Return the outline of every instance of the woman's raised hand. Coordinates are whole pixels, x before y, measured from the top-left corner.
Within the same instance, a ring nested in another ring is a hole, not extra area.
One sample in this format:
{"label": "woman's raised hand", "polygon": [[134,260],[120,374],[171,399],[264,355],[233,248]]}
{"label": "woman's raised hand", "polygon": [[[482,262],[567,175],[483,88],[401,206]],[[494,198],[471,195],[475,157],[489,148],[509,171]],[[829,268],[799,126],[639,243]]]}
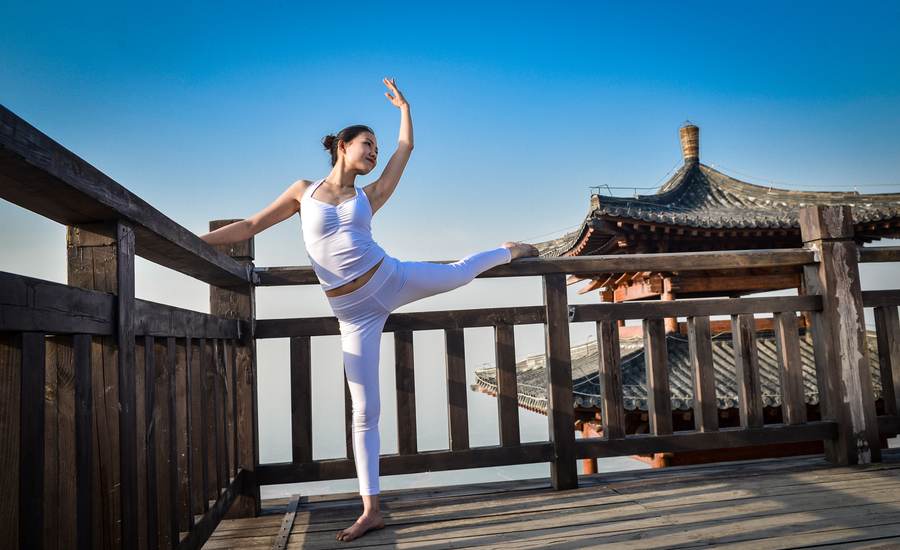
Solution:
{"label": "woman's raised hand", "polygon": [[385,94],[386,96],[396,107],[401,108],[405,106],[409,107],[409,104],[403,95],[396,86],[395,80],[384,78],[383,81],[386,86],[392,91],[394,96],[387,92]]}

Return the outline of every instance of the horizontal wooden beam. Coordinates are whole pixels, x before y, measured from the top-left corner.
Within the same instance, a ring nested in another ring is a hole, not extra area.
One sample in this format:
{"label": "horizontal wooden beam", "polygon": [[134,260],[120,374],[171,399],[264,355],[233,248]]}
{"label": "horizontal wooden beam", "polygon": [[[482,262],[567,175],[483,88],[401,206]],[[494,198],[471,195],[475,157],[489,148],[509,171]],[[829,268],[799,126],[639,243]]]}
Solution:
{"label": "horizontal wooden beam", "polygon": [[[597,273],[625,273],[641,271],[699,271],[713,269],[736,269],[743,268],[796,266],[814,263],[814,252],[806,249],[785,249],[781,250],[759,250],[724,252],[702,252],[553,258],[524,258],[491,269],[481,274],[479,278],[534,276],[554,274],[570,274],[588,278]],[[305,285],[319,284],[311,266],[257,268],[253,271],[259,286]]]}
{"label": "horizontal wooden beam", "polygon": [[142,300],[136,300],[135,325],[135,333],[139,336],[170,337],[181,338],[185,337],[215,339],[237,339],[241,337],[242,332],[249,332],[249,323],[194,311]]}
{"label": "horizontal wooden beam", "polygon": [[888,247],[876,247],[868,248],[862,247],[857,249],[859,253],[859,263],[892,262],[900,262],[900,246],[892,246]]}
{"label": "horizontal wooden beam", "polygon": [[[43,332],[49,334],[78,334],[113,335],[115,328],[116,295],[89,290],[0,271],[0,331],[31,332]],[[249,326],[245,322],[243,328],[239,321],[142,300],[135,300],[135,335],[140,336],[211,338],[239,338],[242,330],[249,331]]]}
{"label": "horizontal wooden beam", "polygon": [[[553,445],[549,442],[539,442],[510,447],[487,447],[456,451],[440,451],[422,452],[412,455],[389,455],[380,457],[380,475],[397,475],[428,472],[527,464],[549,462],[553,459]],[[257,483],[265,485],[354,478],[356,474],[353,460],[344,459],[309,462],[301,464],[289,463],[259,465],[255,470]]]}
{"label": "horizontal wooden beam", "polygon": [[822,309],[822,301],[820,296],[796,296],[786,297],[726,299],[661,301],[593,304],[569,306],[575,312],[571,317],[571,322],[591,322],[608,320],[689,317],[746,314],[759,314],[790,311],[818,311]]}
{"label": "horizontal wooden beam", "polygon": [[[480,327],[490,327],[500,325],[543,324],[546,318],[546,309],[541,306],[524,306],[526,307],[461,310],[393,314],[389,316],[383,332],[430,330],[443,330]],[[340,334],[337,318],[331,317],[258,320],[256,327],[256,338],[281,338],[301,336],[317,336],[336,335]]]}
{"label": "horizontal wooden beam", "polygon": [[251,276],[249,268],[224,255],[89,164],[5,108],[0,105],[0,197],[49,219],[65,225],[93,224],[112,219],[124,219],[134,226],[137,255],[164,266],[216,286],[227,286],[250,281]]}
{"label": "horizontal wooden beam", "polygon": [[882,291],[863,291],[862,294],[864,307],[893,307],[900,306],[900,290],[884,290]]}
{"label": "horizontal wooden beam", "polygon": [[42,332],[50,334],[87,334],[110,335],[114,333],[115,305],[115,295],[73,287],[61,284],[4,272],[0,272],[0,331]]}
{"label": "horizontal wooden beam", "polygon": [[652,454],[656,453],[689,451],[811,441],[817,441],[837,438],[837,424],[833,420],[799,425],[777,425],[754,429],[728,428],[713,432],[692,432],[658,436],[646,435],[628,436],[624,439],[608,440],[601,438],[580,439],[576,441],[577,458],[581,459]]}

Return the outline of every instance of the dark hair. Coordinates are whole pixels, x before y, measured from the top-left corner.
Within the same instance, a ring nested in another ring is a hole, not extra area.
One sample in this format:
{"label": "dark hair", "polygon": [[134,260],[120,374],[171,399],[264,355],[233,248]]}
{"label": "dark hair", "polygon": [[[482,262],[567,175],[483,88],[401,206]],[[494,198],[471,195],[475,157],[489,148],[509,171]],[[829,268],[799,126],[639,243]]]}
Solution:
{"label": "dark hair", "polygon": [[325,149],[331,153],[331,165],[335,166],[338,156],[338,145],[340,141],[347,143],[351,142],[356,137],[365,131],[374,135],[373,130],[367,126],[363,125],[355,125],[344,128],[336,135],[330,134],[322,139],[322,143]]}

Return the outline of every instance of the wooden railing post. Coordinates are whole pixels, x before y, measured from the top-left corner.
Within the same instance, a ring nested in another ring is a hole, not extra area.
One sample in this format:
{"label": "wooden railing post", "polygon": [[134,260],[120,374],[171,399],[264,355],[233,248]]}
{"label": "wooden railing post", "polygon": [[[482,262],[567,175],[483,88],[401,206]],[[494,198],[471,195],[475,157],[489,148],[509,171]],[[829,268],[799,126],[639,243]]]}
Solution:
{"label": "wooden railing post", "polygon": [[[255,305],[255,287],[249,283],[226,287],[210,286],[210,314],[241,320],[244,328],[236,345],[235,362],[235,376],[233,380],[234,417],[227,420],[235,423],[235,468],[253,472],[259,463],[258,431],[257,373],[255,335],[253,334],[256,314]],[[259,486],[254,482],[249,484],[244,494],[236,500],[227,517],[256,517],[260,508]],[[217,247],[221,252],[250,267],[255,256],[253,238],[241,242]],[[239,220],[216,220],[208,223],[211,231]]]}
{"label": "wooden railing post", "polygon": [[569,316],[566,290],[565,275],[556,274],[543,276],[544,301],[546,308],[546,341],[548,388],[548,415],[551,440],[554,446],[555,458],[551,463],[551,482],[554,489],[561,490],[578,488],[575,442],[575,426],[569,326]]}
{"label": "wooden railing post", "polygon": [[135,301],[135,280],[134,275],[135,241],[133,227],[120,220],[116,222],[69,226],[67,232],[67,272],[70,285],[117,295],[115,336],[94,338],[94,403],[97,429],[99,472],[95,479],[94,511],[100,526],[101,540],[94,541],[97,548],[137,548],[140,535],[138,511],[139,485],[137,437],[135,327],[134,321]]}
{"label": "wooden railing post", "polygon": [[820,401],[823,420],[835,420],[838,424],[838,439],[825,441],[826,459],[845,464],[881,462],[872,378],[869,363],[856,245],[852,239],[853,233],[850,206],[810,206],[800,211],[801,233],[805,246],[818,251],[819,263],[804,266],[805,280],[808,294],[822,296],[822,312],[810,312]]}

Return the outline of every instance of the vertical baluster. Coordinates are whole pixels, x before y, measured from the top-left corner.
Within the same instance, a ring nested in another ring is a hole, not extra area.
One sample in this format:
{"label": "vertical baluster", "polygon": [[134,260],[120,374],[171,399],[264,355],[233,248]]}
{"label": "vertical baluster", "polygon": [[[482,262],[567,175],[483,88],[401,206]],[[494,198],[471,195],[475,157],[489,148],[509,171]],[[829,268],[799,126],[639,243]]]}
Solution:
{"label": "vertical baluster", "polygon": [[183,348],[173,337],[166,338],[166,375],[165,380],[168,405],[168,418],[169,432],[167,453],[168,457],[169,501],[168,532],[171,543],[170,548],[176,547],[179,541],[182,513],[183,496],[181,491],[182,485],[182,473],[184,469],[182,454],[184,450],[181,428],[184,421],[184,393],[183,382],[184,378],[183,361]]}
{"label": "vertical baluster", "polygon": [[196,400],[196,413],[194,425],[198,433],[196,440],[195,457],[200,476],[195,485],[195,502],[199,511],[204,514],[209,508],[209,482],[210,478],[208,432],[208,391],[207,384],[208,378],[207,343],[205,338],[197,338],[197,358],[193,368],[194,378],[194,396]]}
{"label": "vertical baluster", "polygon": [[73,362],[75,402],[75,464],[76,503],[75,512],[77,524],[76,531],[76,549],[81,550],[93,550],[94,546],[92,517],[93,501],[94,464],[93,457],[93,410],[92,387],[92,336],[83,334],[74,336],[73,343],[74,364]]}
{"label": "vertical baluster", "polygon": [[146,515],[143,523],[146,527],[146,544],[148,548],[155,549],[159,546],[158,487],[158,479],[156,458],[158,430],[155,418],[156,410],[156,389],[155,342],[153,337],[146,336],[141,339],[143,344],[144,392],[144,424],[145,437],[140,440],[144,447],[144,451],[146,494]]}
{"label": "vertical baluster", "polygon": [[495,354],[497,374],[499,427],[500,431],[500,446],[516,446],[520,444],[520,432],[518,412],[518,402],[517,379],[515,356],[514,325],[497,325],[495,329]]}
{"label": "vertical baluster", "polygon": [[755,321],[752,314],[732,315],[732,330],[734,358],[739,406],[740,421],[743,428],[760,428],[764,426],[763,408],[756,341]]}
{"label": "vertical baluster", "polygon": [[558,490],[573,489],[578,487],[574,426],[574,411],[569,330],[569,315],[565,279],[565,275],[545,275],[543,281],[544,300],[547,321],[545,326],[546,340],[548,388],[548,416],[551,439],[554,445],[556,458],[551,464],[551,485]]}
{"label": "vertical baluster", "polygon": [[696,430],[702,432],[719,431],[718,421],[714,363],[712,352],[711,329],[709,317],[702,317],[688,317],[687,322],[692,376],[693,398],[693,411]]}
{"label": "vertical baluster", "polygon": [[44,341],[45,350],[44,409],[44,424],[43,428],[44,448],[42,460],[44,467],[44,504],[44,543],[46,548],[56,549],[60,538],[60,520],[59,516],[60,500],[59,453],[60,417],[58,408],[59,400],[59,353],[63,345],[61,336],[47,336]]}
{"label": "vertical baluster", "polygon": [[294,337],[290,339],[290,375],[292,435],[292,462],[297,463],[304,463],[312,461],[312,415],[311,344],[310,337]]}
{"label": "vertical baluster", "polygon": [[450,446],[451,451],[466,450],[470,447],[468,421],[464,333],[463,329],[445,329],[448,407],[448,414]]}
{"label": "vertical baluster", "polygon": [[344,386],[345,432],[345,441],[346,455],[347,459],[354,459],[353,444],[352,421],[352,397],[349,390],[349,385],[345,371],[344,376]]}
{"label": "vertical baluster", "polygon": [[414,368],[413,331],[399,331],[394,333],[395,346],[397,413],[398,435],[398,447],[400,455],[417,454],[417,441]]}
{"label": "vertical baluster", "polygon": [[192,355],[192,343],[190,338],[179,341],[178,352],[178,361],[176,373],[176,385],[177,391],[176,400],[178,429],[178,483],[177,487],[179,498],[179,532],[189,532],[193,527],[196,510],[193,500],[193,485],[195,478],[193,460],[193,408],[191,371]]}
{"label": "vertical baluster", "polygon": [[620,347],[618,325],[617,321],[601,321],[596,324],[601,392],[601,409],[603,436],[607,439],[622,439],[626,437],[625,412],[622,379]]}
{"label": "vertical baluster", "polygon": [[217,493],[220,497],[223,491],[229,484],[226,425],[227,425],[226,413],[225,374],[225,339],[216,339],[214,343],[215,357],[214,366],[216,406],[215,410],[216,424],[216,441],[217,471]]}
{"label": "vertical baluster", "polygon": [[804,424],[807,420],[807,415],[802,373],[802,363],[799,342],[799,335],[797,319],[795,312],[776,312],[774,316],[774,323],[776,343],[777,361],[780,379],[783,423],[791,425]]}
{"label": "vertical baluster", "polygon": [[0,441],[5,442],[0,447],[0,460],[4,466],[0,468],[0,531],[6,538],[11,548],[22,548],[19,531],[21,518],[20,487],[21,470],[20,455],[22,451],[21,441],[22,353],[22,335],[15,333],[0,333]]}
{"label": "vertical baluster", "polygon": [[21,333],[21,393],[19,399],[21,405],[19,451],[19,549],[40,550],[44,548],[44,537],[45,519],[44,515],[45,411],[45,374],[46,368],[45,335],[41,333]]}
{"label": "vertical baluster", "polygon": [[886,415],[900,415],[900,318],[898,318],[898,307],[878,307],[874,309],[876,328],[876,335],[883,390],[883,399]]}
{"label": "vertical baluster", "polygon": [[668,363],[664,319],[643,319],[643,332],[646,376],[648,387],[648,415],[650,432],[654,435],[667,435],[673,433],[673,425],[671,399],[669,388]]}

